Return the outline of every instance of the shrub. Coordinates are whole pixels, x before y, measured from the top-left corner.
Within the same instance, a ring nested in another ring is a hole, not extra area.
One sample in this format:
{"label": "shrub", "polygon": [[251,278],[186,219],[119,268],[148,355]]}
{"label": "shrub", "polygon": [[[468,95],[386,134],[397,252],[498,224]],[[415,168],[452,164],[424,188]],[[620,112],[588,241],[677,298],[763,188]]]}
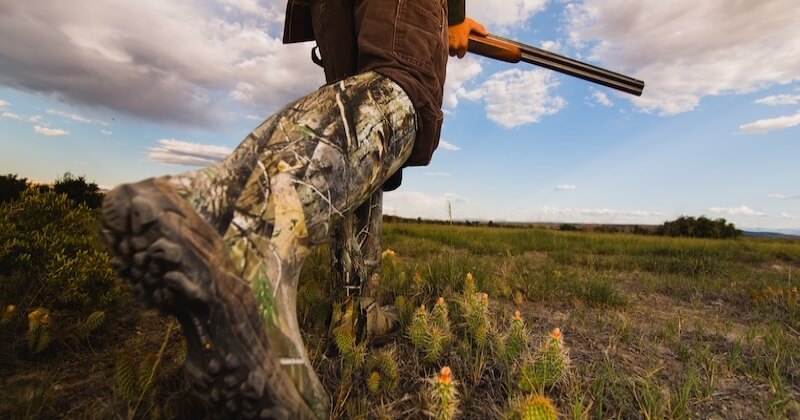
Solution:
{"label": "shrub", "polygon": [[21,312],[26,313],[38,307],[54,310],[69,310],[79,312],[84,316],[98,309],[105,309],[116,303],[120,293],[115,283],[115,273],[111,267],[108,253],[103,249],[97,236],[97,212],[82,204],[77,206],[65,196],[51,191],[44,192],[31,188],[23,193],[19,200],[0,205],[0,301],[17,306]]}
{"label": "shrub", "polygon": [[9,174],[0,176],[0,203],[4,203],[18,199],[21,193],[27,189],[28,183],[26,178],[17,178],[17,174]]}
{"label": "shrub", "polygon": [[716,239],[735,238],[742,234],[742,230],[737,230],[733,224],[728,222],[723,218],[712,220],[702,216],[698,218],[687,216],[682,216],[675,220],[666,222],[656,230],[657,235],[679,237],[714,238]]}

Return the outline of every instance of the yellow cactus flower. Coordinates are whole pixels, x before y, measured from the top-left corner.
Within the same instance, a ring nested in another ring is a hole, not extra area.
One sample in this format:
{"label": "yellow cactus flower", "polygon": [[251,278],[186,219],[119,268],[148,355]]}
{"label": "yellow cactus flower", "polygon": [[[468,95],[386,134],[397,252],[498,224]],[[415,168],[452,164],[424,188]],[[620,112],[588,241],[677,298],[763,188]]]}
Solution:
{"label": "yellow cactus flower", "polygon": [[441,305],[445,304],[445,301],[443,297],[439,297],[437,303],[437,304]]}
{"label": "yellow cactus flower", "polygon": [[466,281],[470,282],[474,281],[474,278],[471,272],[468,272],[466,276]]}
{"label": "yellow cactus flower", "polygon": [[395,251],[392,250],[387,248],[387,249],[382,252],[381,257],[383,259],[389,257],[393,258],[397,256],[396,255]]}
{"label": "yellow cactus flower", "polygon": [[481,296],[481,301],[486,304],[487,302],[488,304],[488,295],[487,293],[483,293]]}
{"label": "yellow cactus flower", "polygon": [[[15,313],[16,309],[15,305],[8,305],[5,312],[6,316],[10,317],[11,316]],[[795,287],[795,291],[796,293],[796,289]]]}

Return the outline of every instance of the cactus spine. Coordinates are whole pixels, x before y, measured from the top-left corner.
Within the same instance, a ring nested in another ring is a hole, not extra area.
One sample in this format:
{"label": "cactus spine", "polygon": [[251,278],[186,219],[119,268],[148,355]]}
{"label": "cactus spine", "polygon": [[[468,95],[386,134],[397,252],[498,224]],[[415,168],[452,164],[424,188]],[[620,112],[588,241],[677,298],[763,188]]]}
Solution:
{"label": "cactus spine", "polygon": [[557,412],[551,400],[545,396],[539,395],[535,395],[518,402],[512,406],[512,409],[507,418],[517,420],[557,420]]}

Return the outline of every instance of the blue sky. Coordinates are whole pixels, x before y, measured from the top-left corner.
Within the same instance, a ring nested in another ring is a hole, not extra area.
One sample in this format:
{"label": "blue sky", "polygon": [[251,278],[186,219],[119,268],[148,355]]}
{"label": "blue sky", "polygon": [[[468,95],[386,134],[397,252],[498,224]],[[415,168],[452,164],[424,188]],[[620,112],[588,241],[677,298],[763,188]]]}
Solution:
{"label": "blue sky", "polygon": [[[800,25],[800,9],[794,0],[731,3],[725,0],[656,2],[649,0],[508,0],[501,2],[467,0],[468,12],[493,32],[634,76],[647,82],[644,96],[637,98],[531,66],[500,63],[477,57],[451,61],[448,70],[443,141],[430,166],[405,170],[402,189],[385,195],[385,214],[446,219],[449,201],[456,219],[607,223],[658,223],[683,215],[723,217],[745,228],[800,230]],[[310,92],[323,83],[322,71],[308,60],[311,44],[281,45],[283,1],[273,0],[138,1],[43,0],[35,2],[15,2],[0,11],[0,92],[0,171],[48,182],[69,170],[107,187],[152,176],[181,172],[214,162],[237,144],[252,128],[282,104]]]}

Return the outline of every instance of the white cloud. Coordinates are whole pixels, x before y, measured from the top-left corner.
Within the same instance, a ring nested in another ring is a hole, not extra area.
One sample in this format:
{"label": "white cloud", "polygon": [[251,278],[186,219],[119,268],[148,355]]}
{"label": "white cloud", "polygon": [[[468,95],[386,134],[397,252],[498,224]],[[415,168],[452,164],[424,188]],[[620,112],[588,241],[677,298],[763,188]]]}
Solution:
{"label": "white cloud", "polygon": [[[322,71],[309,60],[307,44],[282,45],[279,24],[275,22],[285,6],[285,1],[223,0],[232,13],[214,13],[219,4],[186,0],[143,0],[134,2],[123,0],[75,0],[67,3],[57,0],[5,2],[0,17],[0,39],[16,39],[13,43],[0,43],[0,84],[32,92],[50,94],[68,103],[109,108],[154,121],[169,121],[192,125],[211,126],[227,117],[231,105],[228,99],[233,92],[249,93],[247,104],[267,113],[316,89],[325,80]],[[252,86],[250,92],[241,92],[240,86]]]}
{"label": "white cloud", "polygon": [[223,146],[207,145],[200,144],[171,139],[161,139],[158,147],[148,148],[149,152],[148,159],[155,162],[169,164],[193,166],[207,166],[218,162],[231,153],[231,149]]}
{"label": "white cloud", "polygon": [[726,214],[732,216],[740,216],[755,217],[764,216],[766,213],[759,212],[752,209],[747,206],[742,205],[742,206],[734,208],[714,207],[707,209],[714,213],[722,214]]}
{"label": "white cloud", "polygon": [[457,218],[460,213],[469,201],[465,198],[453,193],[446,193],[434,195],[421,192],[396,190],[384,194],[384,213],[389,214],[394,214],[405,217],[420,217],[430,219],[444,219],[448,218],[447,207],[448,200],[453,210],[453,217]]}
{"label": "white cloud", "polygon": [[441,149],[449,151],[458,151],[462,150],[461,148],[444,140],[440,139],[439,143],[438,148]]}
{"label": "white cloud", "polygon": [[478,76],[482,71],[482,66],[478,60],[469,55],[462,59],[449,59],[447,65],[447,76],[445,81],[444,90],[443,107],[446,109],[453,109],[457,107],[459,98],[465,96],[467,92],[465,86],[468,82]]}
{"label": "white cloud", "polygon": [[33,130],[38,134],[50,137],[51,136],[64,136],[69,135],[69,131],[61,129],[55,129],[47,127],[36,125]]}
{"label": "white cloud", "polygon": [[45,112],[52,115],[56,115],[78,122],[87,123],[91,123],[92,120],[76,113],[72,113],[64,111],[58,110],[49,109]]}
{"label": "white cloud", "polygon": [[787,199],[793,200],[794,199],[800,199],[800,195],[790,196],[783,194],[776,193],[774,194],[768,194],[768,198],[773,199],[778,199],[782,200]]}
{"label": "white cloud", "polygon": [[442,172],[427,172],[425,173],[427,176],[442,177],[450,177],[451,175],[450,173]]}
{"label": "white cloud", "polygon": [[476,89],[467,93],[465,97],[471,100],[484,100],[486,107],[487,117],[491,120],[506,128],[511,128],[527,124],[538,122],[542,116],[555,114],[566,106],[566,101],[558,96],[551,96],[550,91],[558,86],[558,82],[551,72],[539,69],[526,71],[512,69],[494,74],[490,77]]}
{"label": "white cloud", "polygon": [[791,220],[798,219],[798,217],[785,212],[782,212],[781,215],[782,218],[789,219]]}
{"label": "white cloud", "polygon": [[484,24],[491,31],[495,30],[499,27],[506,28],[524,23],[535,14],[543,10],[547,4],[547,0],[517,0],[487,1],[466,1],[467,15]]}
{"label": "white cloud", "polygon": [[1,99],[0,100],[0,108],[4,108],[7,107],[11,105],[10,103]]}
{"label": "white cloud", "polygon": [[27,118],[27,121],[33,123],[37,123],[42,122],[44,118],[42,116],[38,115],[34,115]]}
{"label": "white cloud", "polygon": [[647,82],[643,97],[631,99],[640,109],[668,115],[694,110],[704,96],[752,92],[771,85],[788,83],[800,79],[800,54],[795,53],[800,49],[800,8],[795,0],[750,1],[734,2],[726,0],[679,0],[656,2],[649,0],[583,0],[566,5],[569,37],[573,46],[590,46],[589,58],[608,68],[628,74]]}
{"label": "white cloud", "polygon": [[601,91],[594,88],[589,88],[592,93],[592,97],[596,103],[606,107],[611,107],[615,104],[611,101],[606,93]]}
{"label": "white cloud", "polygon": [[800,95],[793,95],[784,94],[780,95],[774,95],[762,98],[755,101],[756,104],[761,104],[773,106],[782,105],[791,105],[800,104]]}
{"label": "white cloud", "polygon": [[604,221],[608,222],[623,221],[629,222],[634,221],[644,222],[646,221],[663,220],[667,215],[666,213],[640,210],[619,210],[604,208],[571,208],[543,207],[541,211],[544,215],[552,217],[577,219],[582,220]]}
{"label": "white cloud", "polygon": [[113,133],[111,131],[103,129],[101,129],[101,134],[106,135],[112,135]]}
{"label": "white cloud", "polygon": [[555,187],[556,192],[557,191],[564,191],[575,190],[577,187],[575,185],[567,184],[562,184]]}
{"label": "white cloud", "polygon": [[245,117],[245,118],[249,120],[257,121],[261,121],[265,119],[264,118],[257,115],[251,114],[250,114]]}
{"label": "white cloud", "polygon": [[556,40],[546,40],[541,43],[541,48],[548,51],[558,53],[561,49],[562,47],[560,42]]}
{"label": "white cloud", "polygon": [[766,133],[772,131],[789,128],[800,125],[800,110],[798,112],[792,115],[785,116],[767,119],[758,120],[754,122],[742,125],[739,128],[739,132],[747,134],[755,134]]}
{"label": "white cloud", "polygon": [[8,119],[17,120],[21,120],[24,118],[20,115],[15,113],[9,112],[3,112],[2,115],[3,118]]}

